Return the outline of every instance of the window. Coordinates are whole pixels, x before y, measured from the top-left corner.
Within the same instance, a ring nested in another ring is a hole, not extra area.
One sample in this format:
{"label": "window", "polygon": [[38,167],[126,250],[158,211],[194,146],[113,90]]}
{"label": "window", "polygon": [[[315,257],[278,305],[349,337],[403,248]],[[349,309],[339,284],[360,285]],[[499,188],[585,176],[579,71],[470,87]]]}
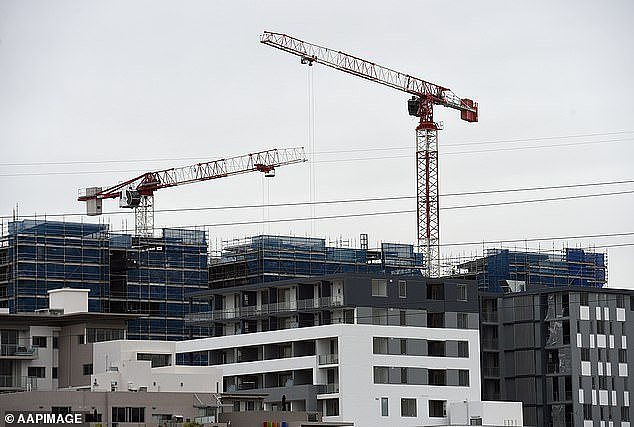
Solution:
{"label": "window", "polygon": [[121,340],[125,338],[123,329],[96,328],[86,328],[86,342],[90,343],[107,341],[114,340]]}
{"label": "window", "polygon": [[170,354],[159,354],[141,353],[137,353],[137,360],[151,361],[151,368],[159,367],[170,366]]}
{"label": "window", "polygon": [[469,370],[458,370],[458,379],[459,381],[458,385],[461,386],[468,386],[470,385],[469,376]]}
{"label": "window", "polygon": [[399,298],[406,298],[407,296],[407,282],[403,280],[399,280],[398,282],[399,292]]}
{"label": "window", "polygon": [[246,411],[254,411],[255,409],[255,402],[251,400],[250,400],[246,402]]}
{"label": "window", "polygon": [[34,347],[45,348],[47,347],[47,337],[45,336],[33,336],[32,339],[32,344]]}
{"label": "window", "polygon": [[89,423],[101,423],[102,421],[102,414],[98,413],[96,409],[90,413],[86,413],[84,417],[84,422]]}
{"label": "window", "polygon": [[584,361],[590,361],[590,349],[586,348],[581,348],[581,360]]}
{"label": "window", "polygon": [[145,423],[145,407],[112,407],[112,422],[129,423]]}
{"label": "window", "polygon": [[375,325],[387,325],[388,323],[388,313],[387,309],[383,308],[379,308],[373,307],[372,310],[372,324]]}
{"label": "window", "polygon": [[407,355],[407,340],[405,339],[400,339],[400,354],[403,355]]}
{"label": "window", "polygon": [[467,313],[457,313],[457,328],[460,329],[467,329],[468,327],[468,317]]}
{"label": "window", "polygon": [[629,422],[630,420],[629,407],[625,406],[621,407],[621,421],[625,422]]}
{"label": "window", "polygon": [[584,420],[592,420],[592,405],[588,404],[584,404],[583,407],[583,414]]}
{"label": "window", "polygon": [[379,297],[387,297],[387,280],[385,279],[372,279],[372,296]]}
{"label": "window", "polygon": [[616,299],[616,307],[619,308],[625,308],[625,298],[623,294],[617,294]]}
{"label": "window", "polygon": [[92,375],[93,371],[93,365],[91,364],[85,364],[82,366],[83,370],[83,375]]}
{"label": "window", "polygon": [[598,319],[597,324],[597,334],[605,334],[605,322],[603,321],[599,321]]}
{"label": "window", "polygon": [[443,284],[438,284],[428,283],[427,286],[427,299],[436,300],[444,300],[444,288]]}
{"label": "window", "polygon": [[385,367],[381,367],[375,366],[374,369],[374,383],[377,384],[388,384],[389,382],[388,376],[389,374],[389,368]]}
{"label": "window", "polygon": [[607,384],[607,377],[603,376],[599,376],[599,389],[605,390],[608,389]]}
{"label": "window", "polygon": [[381,400],[381,416],[389,416],[389,402],[387,397],[382,397]]}
{"label": "window", "polygon": [[407,326],[407,320],[406,311],[402,310],[399,313],[399,317],[400,323],[399,321],[400,326]]}
{"label": "window", "polygon": [[326,410],[325,412],[326,416],[338,416],[339,414],[339,399],[326,399],[325,402]]}
{"label": "window", "polygon": [[[581,292],[580,295],[580,305],[584,306],[588,306],[589,305],[588,294],[587,292]],[[592,419],[591,417],[590,419]]]}
{"label": "window", "polygon": [[446,416],[446,401],[442,400],[430,400],[429,403],[429,417],[442,417]]}
{"label": "window", "polygon": [[445,341],[437,341],[429,340],[428,343],[428,356],[440,357],[444,357],[446,354],[445,343],[446,345]]}
{"label": "window", "polygon": [[52,343],[53,349],[58,349],[59,347],[58,338],[59,337],[55,336],[51,339],[53,340]]}
{"label": "window", "polygon": [[85,344],[85,339],[84,335],[79,335],[77,336],[78,340],[78,344]]}
{"label": "window", "polygon": [[58,377],[58,367],[52,367],[52,377],[53,379],[57,379]]}
{"label": "window", "polygon": [[34,367],[30,366],[29,368],[28,366],[27,376],[30,378],[45,378],[45,367]]}
{"label": "window", "polygon": [[416,399],[408,398],[402,398],[401,401],[401,416],[404,417],[417,417]]}
{"label": "window", "polygon": [[446,370],[441,370],[429,369],[428,372],[428,377],[429,385],[434,385],[443,386],[447,385],[446,382]]}
{"label": "window", "polygon": [[619,349],[618,351],[619,357],[619,363],[627,363],[627,350],[623,349]]}
{"label": "window", "polygon": [[405,367],[401,367],[400,370],[400,383],[403,384],[408,384],[408,368]]}
{"label": "window", "polygon": [[467,301],[467,285],[465,284],[458,284],[457,287],[457,300],[460,301]]}
{"label": "window", "polygon": [[466,341],[458,341],[458,357],[469,357],[469,343]]}
{"label": "window", "polygon": [[444,312],[439,312],[441,313],[427,313],[427,327],[434,328],[444,328]]}
{"label": "window", "polygon": [[388,354],[388,339],[384,337],[374,337],[373,340],[373,354]]}

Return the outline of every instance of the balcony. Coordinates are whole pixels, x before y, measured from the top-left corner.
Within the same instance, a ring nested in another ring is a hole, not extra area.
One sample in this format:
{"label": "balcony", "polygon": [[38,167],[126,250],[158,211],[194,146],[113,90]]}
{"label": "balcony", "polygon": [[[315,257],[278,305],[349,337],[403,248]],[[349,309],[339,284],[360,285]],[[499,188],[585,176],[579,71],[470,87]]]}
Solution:
{"label": "balcony", "polygon": [[338,307],[343,306],[343,299],[340,297],[323,297],[316,299],[306,299],[294,301],[288,301],[265,304],[258,306],[247,306],[232,310],[217,310],[205,312],[191,313],[185,316],[186,323],[204,323],[214,321],[228,320],[235,319],[242,317],[249,317],[288,312],[292,312],[300,310],[308,310],[312,309]]}
{"label": "balcony", "polygon": [[486,366],[482,368],[482,370],[483,376],[492,377],[499,377],[500,373],[500,369],[499,366]]}
{"label": "balcony", "polygon": [[339,384],[335,383],[331,383],[333,384],[326,384],[318,385],[317,388],[317,394],[329,394],[338,393],[339,391]]}
{"label": "balcony", "polygon": [[498,321],[498,312],[496,311],[483,311],[481,314],[481,321],[485,323],[497,323]]}
{"label": "balcony", "polygon": [[37,378],[32,378],[24,376],[20,376],[0,375],[0,390],[5,391],[28,391],[37,389]]}
{"label": "balcony", "polygon": [[338,364],[338,355],[336,354],[326,354],[322,355],[318,355],[318,364],[321,365],[327,365]]}
{"label": "balcony", "polygon": [[483,337],[481,342],[483,350],[484,349],[495,350],[499,350],[498,343],[498,338],[496,337]]}
{"label": "balcony", "polygon": [[38,355],[38,351],[37,347],[28,346],[13,344],[0,344],[0,359],[21,359],[30,360],[37,359]]}

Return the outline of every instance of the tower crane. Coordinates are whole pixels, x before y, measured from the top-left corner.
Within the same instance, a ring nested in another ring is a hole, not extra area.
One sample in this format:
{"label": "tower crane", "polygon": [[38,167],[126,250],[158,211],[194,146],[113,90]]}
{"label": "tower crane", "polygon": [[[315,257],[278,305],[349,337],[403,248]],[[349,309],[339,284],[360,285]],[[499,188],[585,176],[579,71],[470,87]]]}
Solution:
{"label": "tower crane", "polygon": [[106,188],[98,187],[90,187],[79,191],[78,201],[86,202],[88,216],[102,215],[102,203],[104,199],[120,198],[120,207],[134,209],[135,215],[135,234],[139,236],[152,236],[154,227],[154,192],[160,189],[227,177],[250,172],[262,172],[267,177],[274,177],[276,168],[282,166],[298,163],[306,161],[303,147],[273,149],[240,156],[200,163],[188,166],[148,172]]}
{"label": "tower crane", "polygon": [[449,89],[345,53],[303,41],[285,34],[265,31],[260,38],[260,42],[300,57],[301,63],[311,66],[317,63],[384,85],[411,95],[407,105],[409,114],[420,118],[416,130],[417,219],[417,239],[419,248],[423,252],[427,276],[438,277],[440,273],[440,237],[439,214],[438,169],[438,131],[441,127],[433,119],[433,106],[439,105],[460,111],[461,119],[470,122],[478,122],[478,104],[470,99],[458,97]]}

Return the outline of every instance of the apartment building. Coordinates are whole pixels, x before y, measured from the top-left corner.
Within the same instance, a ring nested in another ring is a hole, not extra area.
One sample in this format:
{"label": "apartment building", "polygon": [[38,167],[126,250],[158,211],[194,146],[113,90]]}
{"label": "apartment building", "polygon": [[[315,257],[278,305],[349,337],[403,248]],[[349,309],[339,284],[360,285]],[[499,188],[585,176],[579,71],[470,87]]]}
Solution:
{"label": "apartment building", "polygon": [[126,335],[126,322],[138,317],[134,315],[93,313],[88,312],[88,290],[80,289],[59,289],[49,291],[50,308],[32,313],[9,314],[6,309],[0,313],[0,392],[11,392],[37,390],[44,391],[70,387],[89,386],[92,372],[93,354],[92,343],[112,339],[124,339]]}
{"label": "apartment building", "polygon": [[[323,414],[324,421],[339,422],[354,421],[355,425],[388,425],[413,426],[449,423],[448,408],[455,402],[477,402],[481,401],[478,296],[474,283],[456,280],[426,279],[419,276],[395,276],[388,274],[343,274],[222,288],[199,293],[195,297],[209,302],[210,312],[191,313],[190,321],[211,326],[216,336],[162,344],[164,348],[152,350],[160,360],[172,360],[176,366],[198,367],[203,372],[211,367],[222,371],[222,393],[265,393],[264,409],[280,409],[284,400],[293,411],[315,411]],[[104,366],[106,360],[135,359],[129,355],[141,342],[112,341],[95,345],[95,366]],[[500,424],[522,425],[520,405],[495,402],[499,406]],[[483,422],[475,409],[467,422]]]}
{"label": "apartment building", "polygon": [[630,427],[631,417],[629,374],[632,370],[634,352],[628,348],[634,338],[634,291],[580,286],[553,288],[544,287],[523,292],[481,295],[481,333],[483,398],[493,400],[516,400],[524,402],[524,424],[532,426]]}

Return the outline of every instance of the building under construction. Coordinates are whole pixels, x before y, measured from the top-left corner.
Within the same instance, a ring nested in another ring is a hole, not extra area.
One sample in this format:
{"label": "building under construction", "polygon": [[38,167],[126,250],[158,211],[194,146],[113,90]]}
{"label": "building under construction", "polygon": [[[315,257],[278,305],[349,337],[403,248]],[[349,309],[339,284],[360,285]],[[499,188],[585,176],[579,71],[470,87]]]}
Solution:
{"label": "building under construction", "polygon": [[412,244],[382,243],[379,249],[367,249],[367,235],[362,235],[362,248],[335,247],[326,245],[325,239],[317,238],[261,235],[234,242],[224,248],[219,257],[210,257],[209,284],[211,289],[215,289],[296,278],[346,273],[384,273],[400,275],[421,275],[423,264],[422,254],[416,253]]}
{"label": "building under construction", "polygon": [[458,269],[462,271],[461,277],[475,280],[482,291],[495,292],[511,292],[525,290],[530,287],[539,286],[557,287],[564,286],[578,286],[603,287],[607,282],[607,274],[606,255],[577,248],[565,248],[558,251],[517,251],[506,249],[490,249],[485,252],[485,256],[459,265]]}
{"label": "building under construction", "polygon": [[32,220],[22,220],[9,223],[7,236],[2,236],[0,250],[0,306],[8,308],[11,313],[36,311],[48,307],[47,291],[64,287],[89,289],[89,311],[109,313],[140,313],[148,316],[129,322],[128,337],[132,339],[160,339],[179,340],[191,335],[185,332],[183,318],[185,312],[189,312],[187,293],[208,288],[206,235],[203,231],[172,229],[163,229],[161,237],[135,237],[130,235],[110,233],[108,225]]}

